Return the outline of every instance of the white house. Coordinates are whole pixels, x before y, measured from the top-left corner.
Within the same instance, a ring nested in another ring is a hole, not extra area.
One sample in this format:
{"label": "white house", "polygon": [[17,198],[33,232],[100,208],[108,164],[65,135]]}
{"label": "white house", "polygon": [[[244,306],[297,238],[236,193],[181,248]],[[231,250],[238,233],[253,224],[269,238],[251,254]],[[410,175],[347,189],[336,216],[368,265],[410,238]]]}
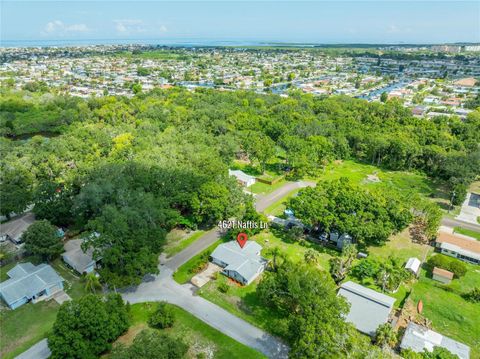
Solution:
{"label": "white house", "polygon": [[264,270],[268,262],[268,260],[262,257],[260,254],[262,247],[257,243],[253,241],[247,241],[243,248],[235,241],[232,241],[218,245],[211,255],[211,261],[223,268],[222,273],[231,278],[245,285],[247,285],[254,281]]}
{"label": "white house", "polygon": [[229,168],[229,174],[230,176],[234,176],[237,180],[242,186],[248,187],[254,184],[256,181],[255,177],[248,175],[242,171],[240,170],[230,170]]}

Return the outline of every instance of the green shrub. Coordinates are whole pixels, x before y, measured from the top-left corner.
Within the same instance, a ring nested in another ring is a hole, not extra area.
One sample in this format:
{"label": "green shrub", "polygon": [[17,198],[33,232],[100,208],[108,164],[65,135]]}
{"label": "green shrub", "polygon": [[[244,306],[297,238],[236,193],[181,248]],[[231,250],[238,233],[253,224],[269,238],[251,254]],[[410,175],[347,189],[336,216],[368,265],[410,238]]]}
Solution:
{"label": "green shrub", "polygon": [[172,327],[175,321],[175,316],[172,307],[165,302],[160,302],[158,305],[156,310],[152,313],[148,319],[148,326],[159,329],[163,329]]}
{"label": "green shrub", "polygon": [[439,254],[430,258],[427,263],[431,272],[435,266],[436,267],[447,270],[452,272],[457,279],[465,275],[467,271],[467,268],[465,264],[459,260],[455,258],[450,257],[440,254]]}
{"label": "green shrub", "polygon": [[466,300],[475,303],[480,303],[480,288],[476,287],[477,288],[474,288],[470,291],[463,294],[462,297]]}
{"label": "green shrub", "polygon": [[223,282],[219,284],[217,288],[218,288],[219,291],[223,293],[227,293],[229,290],[229,285],[225,282]]}

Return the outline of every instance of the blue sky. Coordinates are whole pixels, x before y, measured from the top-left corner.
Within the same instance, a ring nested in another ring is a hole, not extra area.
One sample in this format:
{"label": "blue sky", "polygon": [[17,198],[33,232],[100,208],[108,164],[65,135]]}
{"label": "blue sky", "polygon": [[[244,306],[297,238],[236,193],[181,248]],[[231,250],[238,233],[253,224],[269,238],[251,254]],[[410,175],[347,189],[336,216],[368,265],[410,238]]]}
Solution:
{"label": "blue sky", "polygon": [[48,40],[125,39],[154,39],[160,42],[175,39],[189,41],[205,39],[216,40],[234,40],[331,43],[403,43],[480,42],[480,1],[403,1],[381,0],[373,1],[268,1],[127,1],[42,1],[2,0],[1,25],[1,40]]}

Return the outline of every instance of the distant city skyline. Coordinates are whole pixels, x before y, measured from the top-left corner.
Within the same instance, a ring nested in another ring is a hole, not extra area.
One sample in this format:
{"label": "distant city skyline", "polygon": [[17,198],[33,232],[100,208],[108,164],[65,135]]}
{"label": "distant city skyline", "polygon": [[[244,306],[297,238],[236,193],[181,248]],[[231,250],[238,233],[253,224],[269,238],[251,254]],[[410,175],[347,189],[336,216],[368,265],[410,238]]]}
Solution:
{"label": "distant city skyline", "polygon": [[32,42],[36,44],[74,43],[95,44],[104,43],[140,42],[164,44],[180,43],[225,42],[286,42],[332,44],[338,43],[403,44],[424,44],[469,42],[480,43],[480,1],[327,1],[198,1],[71,1],[8,1],[2,1],[1,24],[1,38],[3,47],[13,43],[25,43]]}

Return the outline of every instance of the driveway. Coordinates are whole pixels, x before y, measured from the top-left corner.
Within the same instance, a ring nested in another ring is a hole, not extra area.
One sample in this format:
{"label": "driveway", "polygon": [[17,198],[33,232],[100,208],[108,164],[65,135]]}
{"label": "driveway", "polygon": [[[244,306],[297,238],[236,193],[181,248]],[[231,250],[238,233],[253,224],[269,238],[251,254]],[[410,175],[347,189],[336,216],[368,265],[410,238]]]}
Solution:
{"label": "driveway", "polygon": [[50,357],[51,353],[48,347],[47,339],[43,339],[31,347],[26,351],[14,358],[17,359],[46,359]]}
{"label": "driveway", "polygon": [[256,201],[255,207],[258,212],[262,212],[271,205],[276,202],[280,200],[291,192],[297,189],[302,188],[309,187],[313,187],[317,184],[314,182],[299,181],[295,182],[290,182],[268,194],[264,196],[257,196]]}
{"label": "driveway", "polygon": [[473,193],[468,193],[465,200],[460,209],[460,214],[455,218],[461,221],[466,222],[473,224],[478,224],[477,219],[480,215],[480,195]]}

